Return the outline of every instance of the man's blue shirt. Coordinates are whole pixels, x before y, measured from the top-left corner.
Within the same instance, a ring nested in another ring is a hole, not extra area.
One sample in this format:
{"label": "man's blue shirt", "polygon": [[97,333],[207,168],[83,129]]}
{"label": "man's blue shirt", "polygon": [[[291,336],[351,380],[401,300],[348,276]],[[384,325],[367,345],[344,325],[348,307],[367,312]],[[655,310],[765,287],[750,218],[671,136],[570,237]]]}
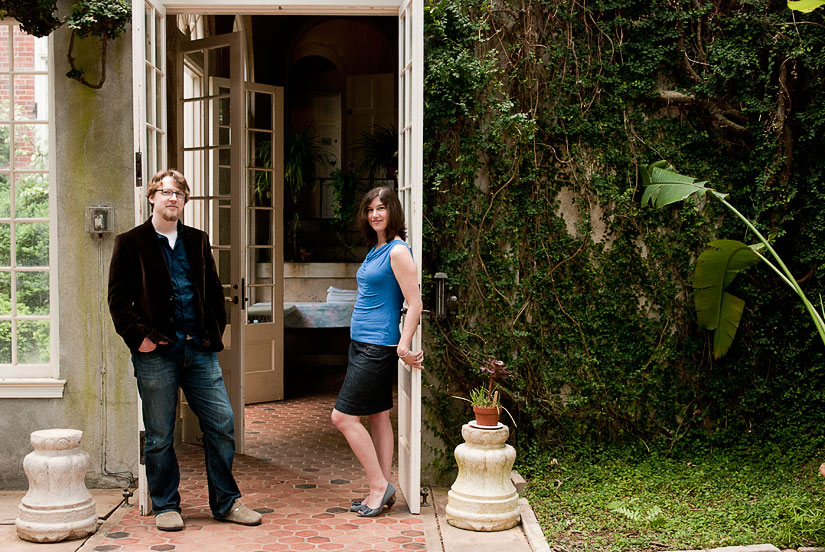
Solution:
{"label": "man's blue shirt", "polygon": [[197,346],[201,346],[200,337],[197,333],[194,304],[196,289],[190,277],[191,269],[181,235],[185,230],[183,225],[178,220],[178,233],[174,249],[171,248],[167,237],[157,232],[157,234],[168,267],[173,289],[173,296],[169,299],[174,302],[174,324],[177,342],[163,354],[170,356],[182,347],[185,340],[191,338]]}

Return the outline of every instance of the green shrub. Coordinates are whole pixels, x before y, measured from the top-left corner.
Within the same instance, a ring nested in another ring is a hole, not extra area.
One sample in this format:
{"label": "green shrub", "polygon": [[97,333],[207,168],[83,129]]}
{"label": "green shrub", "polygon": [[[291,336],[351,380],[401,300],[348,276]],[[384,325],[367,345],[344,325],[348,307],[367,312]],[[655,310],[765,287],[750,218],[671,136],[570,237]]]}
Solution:
{"label": "green shrub", "polygon": [[425,31],[425,294],[431,273],[447,272],[449,292],[459,297],[456,315],[427,325],[428,379],[435,409],[427,423],[450,444],[458,440],[457,424],[469,418],[465,405],[449,399],[481,384],[474,368],[486,357],[502,358],[516,375],[504,384],[503,403],[517,419],[516,443],[567,447],[629,441],[649,450],[675,451],[687,446],[716,446],[764,440],[796,446],[800,434],[812,448],[825,443],[825,411],[811,407],[825,401],[824,349],[809,318],[773,273],[758,266],[736,280],[729,291],[745,299],[748,307],[728,356],[714,361],[693,309],[690,276],[705,243],[720,238],[747,240],[740,222],[716,205],[691,200],[666,211],[640,210],[641,166],[664,157],[684,174],[711,181],[770,239],[814,302],[822,292],[825,262],[825,159],[820,152],[825,119],[825,31],[822,10],[796,18],[817,24],[795,24],[784,3],[760,0],[724,5],[634,0],[597,1],[583,4],[552,0],[531,3],[437,0],[427,4]]}

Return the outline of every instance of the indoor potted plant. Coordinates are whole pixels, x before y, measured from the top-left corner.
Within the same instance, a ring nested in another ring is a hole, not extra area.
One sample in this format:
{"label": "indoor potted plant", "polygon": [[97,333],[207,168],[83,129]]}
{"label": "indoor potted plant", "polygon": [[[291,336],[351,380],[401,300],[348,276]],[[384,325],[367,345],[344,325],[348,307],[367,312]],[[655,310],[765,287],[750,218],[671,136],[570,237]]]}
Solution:
{"label": "indoor potted plant", "polygon": [[[321,144],[316,134],[314,125],[310,124],[301,131],[288,130],[285,134],[284,145],[284,179],[287,197],[291,204],[292,218],[289,229],[291,234],[292,244],[292,258],[297,261],[304,260],[305,256],[300,250],[298,236],[301,225],[299,211],[307,199],[303,197],[305,190],[309,189],[315,182],[316,168],[319,163],[328,162],[328,153]],[[260,194],[260,190],[255,190]]]}

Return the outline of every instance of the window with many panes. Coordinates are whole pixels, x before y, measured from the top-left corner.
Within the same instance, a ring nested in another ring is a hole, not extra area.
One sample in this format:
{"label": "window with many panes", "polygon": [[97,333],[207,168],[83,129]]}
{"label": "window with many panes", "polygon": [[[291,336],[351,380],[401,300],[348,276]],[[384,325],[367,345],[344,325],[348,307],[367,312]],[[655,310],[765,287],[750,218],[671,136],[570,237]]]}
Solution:
{"label": "window with many panes", "polygon": [[165,20],[157,8],[153,6],[151,2],[146,2],[144,9],[144,30],[146,35],[145,50],[145,79],[144,83],[145,133],[145,146],[141,148],[145,153],[144,161],[147,181],[158,171],[167,168],[166,143],[166,81],[164,51],[163,46],[166,40],[165,35]]}
{"label": "window with many panes", "polygon": [[50,127],[49,38],[37,38],[22,32],[14,22],[0,20],[0,378],[54,378],[56,373],[52,351],[53,315],[51,292],[54,276],[50,268]]}

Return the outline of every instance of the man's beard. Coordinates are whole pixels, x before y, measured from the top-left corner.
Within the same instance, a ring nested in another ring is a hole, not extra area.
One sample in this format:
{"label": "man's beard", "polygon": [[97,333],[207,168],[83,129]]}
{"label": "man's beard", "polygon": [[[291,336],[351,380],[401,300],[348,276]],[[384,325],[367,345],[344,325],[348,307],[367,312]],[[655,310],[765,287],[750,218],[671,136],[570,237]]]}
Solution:
{"label": "man's beard", "polygon": [[162,217],[165,221],[174,222],[178,220],[178,215],[176,214],[170,214],[167,209],[167,211],[163,211],[161,214],[161,219]]}

